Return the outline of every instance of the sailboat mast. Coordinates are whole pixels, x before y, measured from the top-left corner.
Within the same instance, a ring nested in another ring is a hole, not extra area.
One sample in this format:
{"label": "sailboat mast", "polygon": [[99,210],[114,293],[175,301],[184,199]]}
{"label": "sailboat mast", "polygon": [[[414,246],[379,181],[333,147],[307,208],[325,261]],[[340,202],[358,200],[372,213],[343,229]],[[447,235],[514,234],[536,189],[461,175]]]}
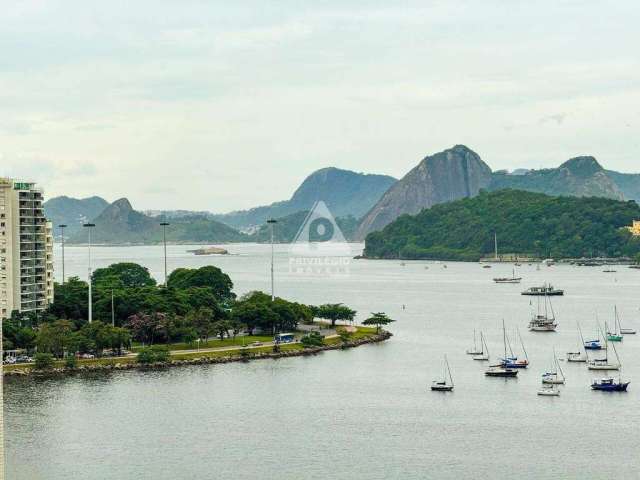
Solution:
{"label": "sailboat mast", "polygon": [[[528,357],[520,332],[518,327],[517,329],[517,333],[523,350],[525,357],[525,358],[528,362]],[[554,356],[555,358],[555,354],[554,352]]]}
{"label": "sailboat mast", "polygon": [[577,325],[579,332],[581,340],[582,349],[584,350],[587,362],[589,360],[588,351],[585,344],[583,335],[581,329],[580,325],[577,321]]}
{"label": "sailboat mast", "polygon": [[454,385],[454,383],[451,372],[447,357],[445,354],[445,362],[449,376],[451,383],[452,388]]}
{"label": "sailboat mast", "polygon": [[504,354],[504,360],[506,361],[507,358],[506,353],[507,350],[505,349],[507,348],[506,341],[506,330],[504,320],[503,318],[503,336]]}
{"label": "sailboat mast", "polygon": [[497,232],[498,231],[494,232],[494,240],[495,256],[495,260],[498,260],[498,247],[497,236]]}

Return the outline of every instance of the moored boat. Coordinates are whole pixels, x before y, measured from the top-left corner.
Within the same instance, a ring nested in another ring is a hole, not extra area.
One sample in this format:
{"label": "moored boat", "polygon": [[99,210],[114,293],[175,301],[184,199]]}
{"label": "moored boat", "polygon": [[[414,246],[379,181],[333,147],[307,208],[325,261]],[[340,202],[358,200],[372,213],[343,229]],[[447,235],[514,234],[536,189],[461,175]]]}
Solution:
{"label": "moored boat", "polygon": [[560,392],[556,385],[544,385],[539,391],[538,389],[537,395],[542,396],[559,396]]}
{"label": "moored boat", "polygon": [[544,295],[544,309],[541,308],[540,296],[538,299],[538,304],[537,313],[533,314],[528,326],[530,331],[546,332],[555,331],[557,327],[557,324],[553,307],[551,300],[548,295]]}
{"label": "moored boat", "polygon": [[[492,366],[487,370],[485,372],[485,376],[492,377],[496,377],[513,378],[518,376],[518,370],[506,367],[503,365],[498,366]],[[503,359],[507,359],[507,341],[506,330],[503,319],[503,333],[504,355]]]}
{"label": "moored boat", "polygon": [[610,378],[604,378],[600,380],[594,380],[590,387],[594,390],[602,391],[615,392],[626,392],[630,382],[623,382],[619,380],[617,382],[614,378],[608,377]]}
{"label": "moored boat", "polygon": [[556,385],[565,383],[566,378],[561,368],[555,353],[555,348],[553,354],[552,370],[543,374],[542,377],[542,383],[545,384]]}
{"label": "moored boat", "polygon": [[531,287],[521,293],[522,295],[537,296],[564,296],[564,290],[554,288],[552,285],[548,284],[549,285],[544,285],[540,287]]}
{"label": "moored boat", "polygon": [[474,335],[473,348],[469,349],[466,350],[466,354],[469,355],[479,355],[483,353],[482,350],[479,350],[477,344],[476,330],[474,328]]}
{"label": "moored boat", "polygon": [[[431,391],[450,392],[454,390],[454,384],[449,365],[446,355],[444,356],[445,370],[442,380],[437,380],[432,382],[431,387]],[[448,381],[446,380],[448,376]]]}
{"label": "moored boat", "polygon": [[473,356],[473,360],[480,361],[488,361],[489,359],[489,354],[488,347],[482,331],[480,333],[480,340],[482,351],[479,353]]}

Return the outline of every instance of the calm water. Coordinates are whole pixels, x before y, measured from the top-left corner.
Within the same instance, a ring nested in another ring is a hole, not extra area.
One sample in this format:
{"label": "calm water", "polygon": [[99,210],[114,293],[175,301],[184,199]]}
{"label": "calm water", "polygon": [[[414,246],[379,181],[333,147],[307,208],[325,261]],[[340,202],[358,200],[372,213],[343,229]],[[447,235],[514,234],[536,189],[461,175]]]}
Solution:
{"label": "calm water", "polygon": [[[628,394],[603,394],[589,390],[591,375],[583,364],[562,364],[568,379],[559,398],[536,397],[541,373],[550,367],[553,346],[562,354],[579,346],[576,321],[580,321],[586,336],[595,334],[595,309],[602,319],[612,319],[614,304],[618,305],[624,326],[640,329],[640,271],[620,267],[617,274],[603,273],[600,268],[554,267],[536,271],[535,267],[522,267],[523,285],[493,285],[491,277],[510,274],[510,267],[481,268],[476,264],[448,263],[448,268],[423,262],[352,261],[349,275],[336,277],[290,273],[285,247],[281,247],[276,264],[277,294],[306,303],[343,302],[357,309],[361,320],[370,311],[385,311],[398,320],[391,328],[395,336],[389,342],[342,352],[328,352],[315,357],[214,366],[189,367],[154,373],[126,372],[105,376],[48,381],[6,379],[5,385],[7,477],[15,480],[231,478],[238,479],[311,479],[538,478],[640,478],[640,335],[627,337],[618,349],[631,385]],[[169,268],[215,264],[230,274],[240,294],[253,289],[268,290],[269,246],[245,245],[229,247],[236,257],[193,257],[181,246],[170,247]],[[486,331],[492,355],[502,349],[501,324],[503,317],[509,330],[520,328],[532,365],[515,380],[487,379],[483,374],[484,365],[463,354],[470,346],[474,327]],[[561,327],[556,334],[528,333],[529,299],[518,294],[521,289],[548,281],[566,289],[568,294],[554,302]],[[155,247],[95,248],[96,267],[123,260],[144,263],[158,279],[162,274],[161,250]],[[457,389],[451,395],[428,392],[429,382],[441,374],[443,353],[448,353]],[[67,273],[86,275],[86,248],[67,248]]]}

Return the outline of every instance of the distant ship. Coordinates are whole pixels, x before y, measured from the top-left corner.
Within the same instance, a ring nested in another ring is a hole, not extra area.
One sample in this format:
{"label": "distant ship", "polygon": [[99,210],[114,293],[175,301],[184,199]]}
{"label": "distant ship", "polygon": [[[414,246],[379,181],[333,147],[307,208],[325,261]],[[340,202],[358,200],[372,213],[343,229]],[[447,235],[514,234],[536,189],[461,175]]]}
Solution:
{"label": "distant ship", "polygon": [[205,248],[201,248],[193,250],[187,250],[187,252],[192,253],[196,255],[225,255],[229,252],[225,249],[217,247],[203,247]]}
{"label": "distant ship", "polygon": [[556,289],[551,285],[545,285],[541,287],[532,287],[522,292],[522,295],[539,296],[560,296],[564,295],[564,290]]}

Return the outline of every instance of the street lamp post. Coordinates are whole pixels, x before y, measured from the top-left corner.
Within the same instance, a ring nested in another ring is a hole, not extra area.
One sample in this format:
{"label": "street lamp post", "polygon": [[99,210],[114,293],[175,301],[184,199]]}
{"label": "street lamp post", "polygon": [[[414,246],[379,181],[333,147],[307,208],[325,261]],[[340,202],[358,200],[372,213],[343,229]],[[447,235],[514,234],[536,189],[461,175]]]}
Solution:
{"label": "street lamp post", "polygon": [[271,278],[271,299],[273,302],[275,298],[274,293],[274,227],[278,220],[272,219],[268,219],[266,224],[269,224],[270,228],[271,253],[271,266],[270,270]]}
{"label": "street lamp post", "polygon": [[87,223],[82,226],[88,228],[88,322],[92,324],[92,279],[91,256],[91,229],[95,227],[95,224],[91,223]]}
{"label": "street lamp post", "polygon": [[167,222],[163,222],[159,224],[163,227],[163,233],[164,255],[164,285],[166,288],[167,284],[167,256],[166,235],[166,227],[170,225],[171,224]]}
{"label": "street lamp post", "polygon": [[60,224],[59,227],[61,231],[62,247],[62,283],[64,286],[65,282],[65,244],[64,229],[68,226],[65,224]]}

